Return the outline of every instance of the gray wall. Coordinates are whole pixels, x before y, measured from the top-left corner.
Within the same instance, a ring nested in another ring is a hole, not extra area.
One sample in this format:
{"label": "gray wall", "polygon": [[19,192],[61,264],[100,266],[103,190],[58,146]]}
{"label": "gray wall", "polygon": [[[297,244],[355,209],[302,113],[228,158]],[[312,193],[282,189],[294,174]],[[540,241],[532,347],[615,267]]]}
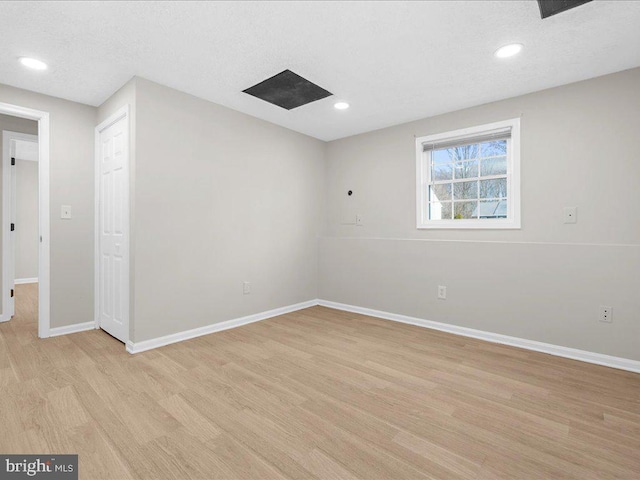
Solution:
{"label": "gray wall", "polygon": [[[324,143],[309,137],[154,83],[138,78],[136,84],[136,149],[134,193],[135,215],[134,250],[135,311],[132,340],[140,341],[313,299],[317,297],[317,239],[323,219],[324,165]],[[252,282],[251,295],[242,293],[242,281]]]}
{"label": "gray wall", "polygon": [[[37,135],[38,131],[38,126],[37,122],[31,120],[0,114],[0,152],[3,152],[3,141],[1,132],[5,130],[21,133],[32,134]],[[2,195],[0,195],[0,239],[2,238],[2,228],[3,224],[2,213]],[[3,272],[2,265],[2,257],[1,253],[2,247],[2,242],[0,241],[0,289],[2,284],[2,276]],[[1,159],[0,160],[0,180],[2,177],[2,171],[3,167]],[[0,311],[2,308],[2,295],[0,292]],[[2,89],[2,85],[0,83],[0,90]]]}
{"label": "gray wall", "polygon": [[[46,111],[50,113],[50,204],[51,236],[51,328],[90,321],[94,319],[93,306],[94,186],[93,166],[94,160],[94,132],[96,116],[96,108],[4,85],[0,85],[0,102]],[[72,220],[60,220],[61,205],[72,205]]]}
{"label": "gray wall", "polygon": [[[327,144],[326,210],[325,234],[319,243],[320,266],[319,297],[324,299],[575,348],[640,360],[640,136],[638,132],[640,113],[640,68],[335,141]],[[521,116],[522,230],[417,230],[415,199],[415,137],[507,119]],[[578,206],[578,224],[563,225],[562,214],[564,206]],[[598,323],[598,305],[613,305],[613,324]],[[448,300],[437,300],[437,285],[447,285]],[[356,213],[363,215],[363,226],[342,225],[353,220]],[[355,191],[352,197],[345,195],[348,189]]]}
{"label": "gray wall", "polygon": [[38,277],[38,250],[39,242],[38,199],[39,194],[38,189],[39,184],[38,177],[38,161],[23,160],[16,158],[16,223],[17,227],[15,232],[15,279],[28,279]]}

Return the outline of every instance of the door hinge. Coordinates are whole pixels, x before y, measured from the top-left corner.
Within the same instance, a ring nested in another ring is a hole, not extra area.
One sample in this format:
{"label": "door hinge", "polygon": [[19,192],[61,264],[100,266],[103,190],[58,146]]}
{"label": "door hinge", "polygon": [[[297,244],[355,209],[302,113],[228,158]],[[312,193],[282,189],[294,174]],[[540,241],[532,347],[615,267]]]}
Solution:
{"label": "door hinge", "polygon": [[15,166],[16,163],[14,162],[16,161],[14,157],[11,157],[11,165],[14,166]]}
{"label": "door hinge", "polygon": [[15,225],[16,224],[12,223],[11,224],[10,230],[13,231],[15,230]]}
{"label": "door hinge", "polygon": [[11,296],[13,299],[14,295],[14,289],[11,289]]}

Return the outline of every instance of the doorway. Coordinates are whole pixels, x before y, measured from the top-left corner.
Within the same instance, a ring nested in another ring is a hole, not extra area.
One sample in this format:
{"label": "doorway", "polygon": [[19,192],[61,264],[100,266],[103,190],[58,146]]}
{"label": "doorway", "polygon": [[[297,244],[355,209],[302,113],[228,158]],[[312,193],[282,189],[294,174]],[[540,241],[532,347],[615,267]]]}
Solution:
{"label": "doorway", "polygon": [[[10,193],[10,228],[9,262],[7,266],[10,295],[3,303],[3,310],[11,317],[17,317],[25,330],[37,331],[38,254],[39,233],[38,228],[38,135],[3,130],[3,145],[8,144],[10,160]],[[23,130],[37,131],[37,122],[25,119],[6,120],[13,118],[2,115],[0,121],[5,126],[19,120]]]}
{"label": "doorway", "polygon": [[[36,306],[37,314],[38,336],[42,338],[50,337],[50,277],[49,204],[49,113],[8,104],[0,103],[0,115],[18,119],[25,119],[37,122],[37,134],[26,134],[3,128],[2,138],[2,303],[0,321],[9,321],[15,312],[16,275],[20,288],[24,291],[25,301],[32,304],[24,306],[27,310]],[[23,235],[17,236],[16,232],[21,227],[17,219],[22,217]],[[19,203],[18,194],[24,198]],[[16,250],[16,246],[20,239],[20,247]],[[28,218],[35,213],[36,219]],[[32,198],[35,192],[38,199]]]}

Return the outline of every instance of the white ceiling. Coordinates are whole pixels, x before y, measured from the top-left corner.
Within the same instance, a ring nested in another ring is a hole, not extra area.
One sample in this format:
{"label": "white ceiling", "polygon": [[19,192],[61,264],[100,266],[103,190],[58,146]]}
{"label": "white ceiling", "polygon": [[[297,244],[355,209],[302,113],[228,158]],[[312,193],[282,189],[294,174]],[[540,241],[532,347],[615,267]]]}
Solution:
{"label": "white ceiling", "polygon": [[[541,21],[536,1],[470,1],[390,2],[41,2],[0,2],[0,82],[18,87],[97,106],[134,75],[143,77],[315,137],[330,140],[622,70],[640,66],[640,2],[598,0]],[[287,68],[333,92],[334,96],[288,111],[241,93],[245,89]],[[514,42],[524,43],[526,49],[516,58],[499,60],[492,56],[497,47]],[[45,72],[28,71],[17,62],[18,56],[32,56],[46,61],[51,67]],[[348,101],[352,108],[338,112],[332,106],[338,100]]]}

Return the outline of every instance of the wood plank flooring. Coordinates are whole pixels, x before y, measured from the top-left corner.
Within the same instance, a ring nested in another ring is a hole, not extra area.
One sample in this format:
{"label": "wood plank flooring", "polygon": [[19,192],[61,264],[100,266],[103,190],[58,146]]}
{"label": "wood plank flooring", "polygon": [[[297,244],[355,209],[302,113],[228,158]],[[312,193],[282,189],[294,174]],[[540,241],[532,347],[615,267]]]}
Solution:
{"label": "wood plank flooring", "polygon": [[443,479],[640,479],[640,375],[330,309],[317,307],[135,355],[126,354],[123,345],[102,331],[91,331],[43,340],[37,340],[37,285],[17,285],[17,316],[0,327],[0,453],[79,453],[81,479]]}

